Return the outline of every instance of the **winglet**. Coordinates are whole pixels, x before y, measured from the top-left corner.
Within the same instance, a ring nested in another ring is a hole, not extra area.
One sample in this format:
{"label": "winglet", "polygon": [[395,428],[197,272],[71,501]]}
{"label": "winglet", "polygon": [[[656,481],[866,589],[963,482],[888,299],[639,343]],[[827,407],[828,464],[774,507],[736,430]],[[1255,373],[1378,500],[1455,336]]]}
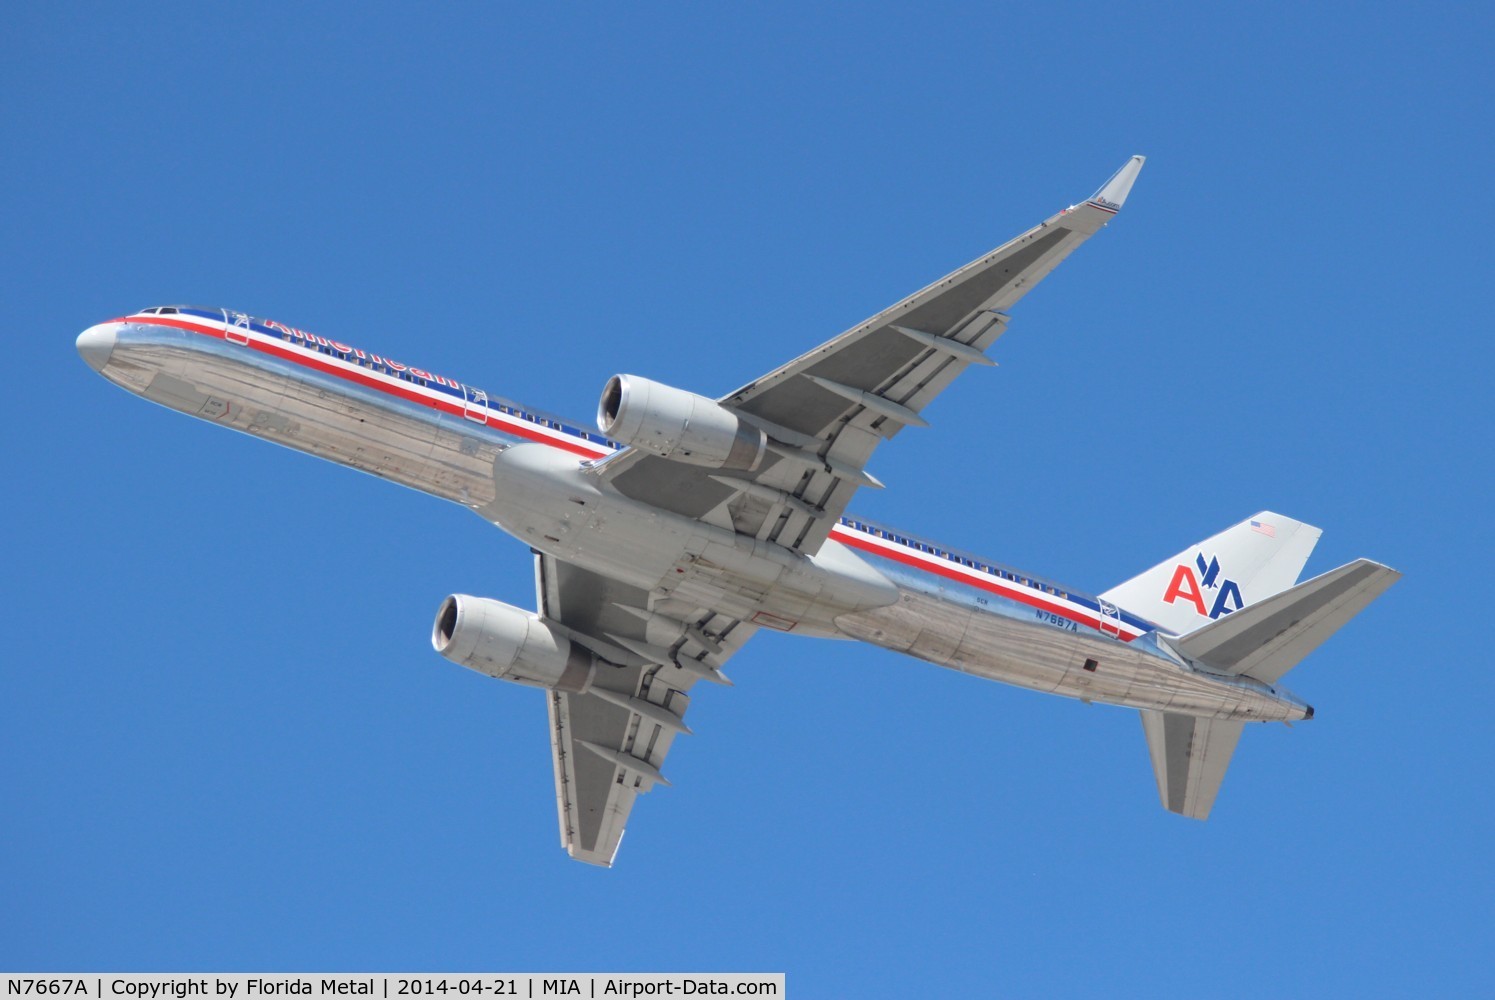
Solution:
{"label": "winglet", "polygon": [[1145,156],[1135,155],[1104,184],[1086,203],[1113,215],[1121,209],[1145,161]]}

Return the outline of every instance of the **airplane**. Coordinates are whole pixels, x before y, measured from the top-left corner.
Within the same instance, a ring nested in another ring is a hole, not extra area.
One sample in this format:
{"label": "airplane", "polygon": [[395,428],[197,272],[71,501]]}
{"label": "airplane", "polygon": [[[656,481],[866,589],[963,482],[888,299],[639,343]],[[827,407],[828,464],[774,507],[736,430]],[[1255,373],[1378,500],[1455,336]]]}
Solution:
{"label": "airplane", "polygon": [[994,364],[986,352],[1008,327],[1010,307],[1120,211],[1145,161],[1135,155],[1093,195],[790,362],[717,400],[627,373],[607,379],[594,431],[431,371],[270,320],[222,308],[161,305],[87,328],[75,342],[85,362],[106,379],[156,403],[459,503],[533,549],[537,595],[533,612],[480,596],[453,594],[440,603],[430,638],[437,653],[466,668],[546,692],[561,843],[572,859],[610,868],[637,796],[667,782],[663,770],[698,681],[730,685],[722,667],[761,629],[806,636],[858,640],[973,675],[1063,696],[1139,709],[1162,806],[1183,816],[1207,819],[1245,723],[1311,720],[1315,709],[1281,684],[1282,676],[1400,578],[1397,571],[1363,558],[1299,583],[1321,530],[1279,513],[1261,511],[1098,596],[848,513],[857,490],[883,487],[866,466],[877,445],[906,429],[927,427],[922,411],[966,369]]}

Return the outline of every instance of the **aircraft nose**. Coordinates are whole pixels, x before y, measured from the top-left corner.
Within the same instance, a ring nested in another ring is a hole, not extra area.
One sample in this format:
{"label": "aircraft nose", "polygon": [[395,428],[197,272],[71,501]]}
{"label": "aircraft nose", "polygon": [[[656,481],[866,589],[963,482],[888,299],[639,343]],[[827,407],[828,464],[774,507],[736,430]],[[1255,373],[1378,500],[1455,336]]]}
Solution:
{"label": "aircraft nose", "polygon": [[117,339],[117,324],[105,323],[93,326],[85,330],[77,337],[76,346],[78,351],[88,365],[96,372],[101,372],[109,361]]}

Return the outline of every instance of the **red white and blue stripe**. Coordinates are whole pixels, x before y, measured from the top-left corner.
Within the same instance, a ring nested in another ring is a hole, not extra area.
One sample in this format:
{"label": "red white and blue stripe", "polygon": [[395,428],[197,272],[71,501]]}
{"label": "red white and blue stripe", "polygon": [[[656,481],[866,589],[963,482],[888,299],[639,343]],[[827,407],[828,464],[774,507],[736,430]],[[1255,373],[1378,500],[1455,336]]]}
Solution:
{"label": "red white and blue stripe", "polygon": [[[411,403],[455,415],[506,435],[555,447],[586,458],[599,459],[620,450],[624,445],[540,411],[528,409],[461,382],[279,323],[221,309],[184,306],[159,307],[121,318],[114,322],[171,328],[242,346],[267,356]],[[999,564],[847,515],[832,528],[830,538],[875,557],[946,579],[1128,642],[1154,629],[1151,623],[1086,595]]]}

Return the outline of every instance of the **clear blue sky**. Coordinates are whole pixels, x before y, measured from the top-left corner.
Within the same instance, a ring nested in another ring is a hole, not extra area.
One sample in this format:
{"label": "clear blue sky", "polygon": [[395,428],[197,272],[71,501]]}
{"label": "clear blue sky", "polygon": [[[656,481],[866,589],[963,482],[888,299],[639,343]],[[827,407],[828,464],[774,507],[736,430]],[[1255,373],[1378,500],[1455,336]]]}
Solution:
{"label": "clear blue sky", "polygon": [[[1492,875],[1490,594],[1491,388],[1488,342],[1492,17],[1488,4],[1157,6],[1129,13],[1113,4],[836,5],[439,5],[378,13],[287,5],[31,4],[0,12],[5,265],[6,645],[0,719],[0,964],[8,969],[236,969],[787,970],[793,996],[900,996],[929,983],[959,995],[1465,994],[1489,986]],[[1365,555],[1399,567],[1407,578],[1289,678],[1319,709],[1312,724],[1248,730],[1209,823],[1189,823],[1160,809],[1136,714],[984,683],[870,648],[763,636],[732,663],[737,688],[701,691],[665,788],[640,801],[615,871],[574,865],[559,849],[542,697],[450,666],[428,648],[429,619],[452,590],[532,604],[526,549],[457,507],[168,412],[104,383],[73,352],[79,329],[149,303],[226,304],[356,343],[585,421],[607,377],[628,370],[715,396],[738,386],[1081,198],[1137,151],[1150,158],[1124,214],[1018,306],[994,370],[974,371],[873,462],[888,487],[853,510],[1086,588],[1103,589],[1256,510],[1273,508],[1326,529],[1310,573]]]}

